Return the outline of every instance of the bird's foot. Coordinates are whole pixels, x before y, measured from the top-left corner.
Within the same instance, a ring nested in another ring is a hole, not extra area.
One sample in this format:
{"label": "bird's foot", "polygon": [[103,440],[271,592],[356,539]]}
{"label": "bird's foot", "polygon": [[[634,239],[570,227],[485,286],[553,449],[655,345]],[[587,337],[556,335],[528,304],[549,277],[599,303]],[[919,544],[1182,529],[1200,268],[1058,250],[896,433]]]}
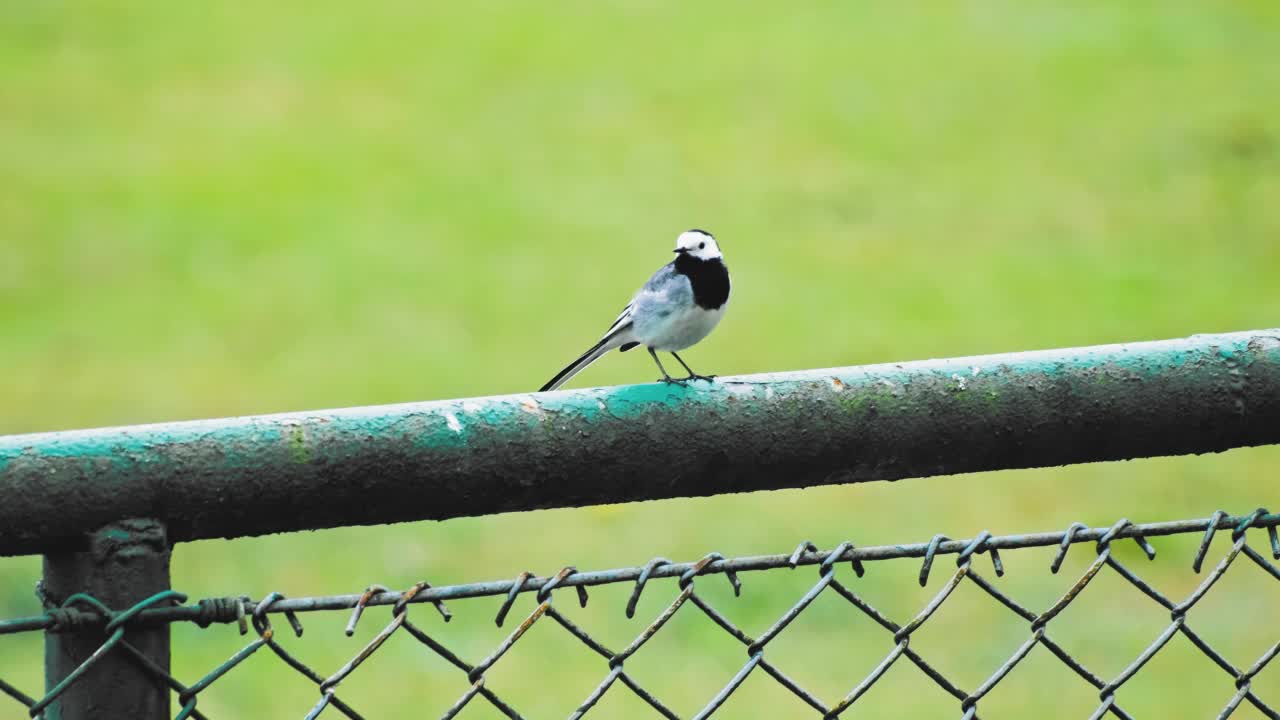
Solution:
{"label": "bird's foot", "polygon": [[686,381],[691,380],[703,380],[709,382],[713,382],[718,377],[715,375],[708,375],[692,374],[685,379]]}
{"label": "bird's foot", "polygon": [[674,384],[675,385],[685,386],[690,378],[673,378],[669,376],[664,376],[656,381],[659,382],[670,385]]}

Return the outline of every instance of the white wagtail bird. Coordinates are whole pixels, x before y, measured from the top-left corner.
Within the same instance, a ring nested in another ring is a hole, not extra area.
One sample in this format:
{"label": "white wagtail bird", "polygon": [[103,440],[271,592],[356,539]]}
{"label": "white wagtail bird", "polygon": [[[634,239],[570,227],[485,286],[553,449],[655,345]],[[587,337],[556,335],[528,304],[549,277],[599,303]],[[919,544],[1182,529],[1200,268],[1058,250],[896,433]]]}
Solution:
{"label": "white wagtail bird", "polygon": [[[710,380],[714,377],[696,374],[676,353],[698,343],[714,329],[723,316],[730,294],[729,274],[716,240],[710,233],[693,228],[679,235],[674,252],[678,255],[674,261],[660,268],[637,293],[598,342],[552,378],[540,391],[554,390],[614,348],[624,352],[640,345],[645,346],[662,373],[664,382],[678,383],[694,379]],[[687,378],[673,379],[666,371],[657,355],[658,351],[670,352],[689,374]]]}

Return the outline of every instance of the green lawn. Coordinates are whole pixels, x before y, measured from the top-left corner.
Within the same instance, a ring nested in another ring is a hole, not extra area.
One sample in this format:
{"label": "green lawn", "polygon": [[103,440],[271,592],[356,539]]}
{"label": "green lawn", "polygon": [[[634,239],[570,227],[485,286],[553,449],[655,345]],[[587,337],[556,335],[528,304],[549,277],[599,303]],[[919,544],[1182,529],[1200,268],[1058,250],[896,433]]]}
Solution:
{"label": "green lawn", "polygon": [[[733,305],[718,333],[685,357],[700,371],[731,374],[1159,338],[1280,325],[1280,6],[1272,2],[816,2],[796,11],[765,3],[414,3],[373,0],[335,12],[307,3],[54,3],[17,0],[5,7],[0,42],[0,433],[531,391],[594,340],[688,226],[716,232],[735,277]],[[1066,527],[1071,522],[1154,521],[1279,505],[1280,447],[1217,455],[653,503],[181,545],[174,555],[174,586],[195,596],[354,593],[372,581],[403,588],[426,576],[435,585],[582,568],[791,550],[798,542],[875,544]],[[826,595],[784,634],[769,658],[831,703],[852,688],[892,646],[887,636]],[[601,659],[541,622],[490,675],[489,685],[533,718],[566,716],[608,672]],[[637,678],[686,718],[746,661],[741,647],[709,623],[684,613],[633,661]],[[1111,678],[1166,626],[1169,613],[1112,577],[1056,621],[1058,638]],[[398,636],[341,688],[366,717],[438,716],[466,689],[461,675]],[[968,689],[976,686],[1027,637],[1025,623],[964,587],[919,638],[919,649]],[[1179,636],[1119,696],[1135,716],[1214,716],[1234,691],[1231,681]],[[1246,667],[1274,640],[1280,585],[1241,565],[1193,616],[1197,630]],[[1039,648],[982,704],[984,717],[1088,716],[1097,694]],[[199,706],[216,718],[303,717],[316,690],[263,653],[213,687]],[[707,593],[749,632],[759,633],[808,588],[812,571],[747,575],[741,599],[712,577]],[[908,666],[895,667],[850,717],[951,717],[959,705]],[[600,589],[577,618],[619,648],[671,598],[670,585],[653,585],[632,622],[621,614],[629,588]],[[423,608],[414,614],[474,663],[496,645],[495,600],[457,602],[448,627]],[[946,577],[916,588],[914,563],[875,564],[857,585],[896,621],[906,621]],[[1009,553],[1007,585],[1035,608],[1045,608],[1088,563],[1082,547],[1058,577],[1045,572],[1051,552]],[[191,682],[241,645],[234,629],[176,628],[175,672]],[[359,646],[340,632],[346,617],[309,617],[296,649],[323,674],[338,668]],[[1155,564],[1123,546],[1123,557],[1169,593],[1190,592],[1193,539],[1163,541]],[[753,675],[723,717],[801,717],[808,710],[762,675]],[[0,617],[34,613],[38,558],[0,559]],[[38,636],[0,637],[0,676],[33,694],[41,685]],[[575,385],[650,381],[656,373],[642,352],[597,363]],[[602,718],[651,716],[617,687],[597,711]],[[1280,665],[1258,677],[1255,688],[1280,688]],[[358,637],[371,637],[386,611],[370,612]],[[0,717],[21,711],[0,695]],[[461,717],[494,717],[478,704]]]}

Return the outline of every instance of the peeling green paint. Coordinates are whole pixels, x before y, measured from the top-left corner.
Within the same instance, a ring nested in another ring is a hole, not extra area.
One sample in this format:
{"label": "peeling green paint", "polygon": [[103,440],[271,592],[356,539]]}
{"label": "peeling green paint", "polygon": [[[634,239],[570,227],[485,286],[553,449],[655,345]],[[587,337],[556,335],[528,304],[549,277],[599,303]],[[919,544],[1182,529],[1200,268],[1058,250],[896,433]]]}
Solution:
{"label": "peeling green paint", "polygon": [[0,554],[37,551],[120,517],[145,516],[162,507],[171,537],[180,540],[664,497],[880,479],[1211,450],[1280,441],[1280,329],[1145,343],[732,377],[683,385],[661,383],[80,431],[0,437]]}
{"label": "peeling green paint", "polygon": [[308,459],[308,453],[306,443],[306,437],[305,426],[298,424],[290,427],[289,430],[290,443],[293,461],[297,463],[305,463]]}

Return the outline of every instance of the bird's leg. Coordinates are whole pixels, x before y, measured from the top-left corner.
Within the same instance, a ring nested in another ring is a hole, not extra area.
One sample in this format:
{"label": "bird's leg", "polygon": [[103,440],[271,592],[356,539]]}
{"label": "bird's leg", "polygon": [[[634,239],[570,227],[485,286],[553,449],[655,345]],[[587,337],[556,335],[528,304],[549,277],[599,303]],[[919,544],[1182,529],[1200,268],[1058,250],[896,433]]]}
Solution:
{"label": "bird's leg", "polygon": [[653,348],[649,347],[648,350],[650,354],[664,376],[659,381],[666,383],[682,384],[685,380],[678,380],[671,377],[667,372],[661,363],[656,352]]}
{"label": "bird's leg", "polygon": [[680,363],[689,374],[689,376],[686,380],[700,379],[701,380],[713,381],[715,377],[714,375],[708,376],[700,375],[694,372],[680,357],[677,353],[672,352],[673,357]]}

